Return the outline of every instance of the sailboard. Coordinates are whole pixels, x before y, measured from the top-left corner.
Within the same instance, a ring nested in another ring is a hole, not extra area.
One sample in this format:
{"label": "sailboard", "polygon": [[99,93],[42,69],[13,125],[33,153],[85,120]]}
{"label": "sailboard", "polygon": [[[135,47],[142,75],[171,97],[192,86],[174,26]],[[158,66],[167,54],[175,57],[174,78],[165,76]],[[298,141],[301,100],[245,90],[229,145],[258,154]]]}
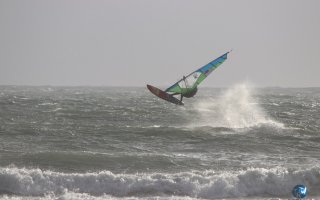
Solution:
{"label": "sailboard", "polygon": [[152,93],[160,98],[172,103],[179,105],[184,105],[183,102],[169,94],[161,90],[160,89],[150,85],[147,85],[147,87]]}
{"label": "sailboard", "polygon": [[[172,103],[179,105],[185,105],[182,101],[183,97],[189,98],[194,96],[197,92],[197,86],[205,79],[218,67],[227,59],[227,56],[231,51],[224,54],[202,67],[198,69],[186,76],[182,76],[184,77],[169,87],[165,90],[164,91],[150,85],[147,85],[147,87],[152,93],[160,98]],[[174,97],[174,95],[180,95],[180,100]]]}

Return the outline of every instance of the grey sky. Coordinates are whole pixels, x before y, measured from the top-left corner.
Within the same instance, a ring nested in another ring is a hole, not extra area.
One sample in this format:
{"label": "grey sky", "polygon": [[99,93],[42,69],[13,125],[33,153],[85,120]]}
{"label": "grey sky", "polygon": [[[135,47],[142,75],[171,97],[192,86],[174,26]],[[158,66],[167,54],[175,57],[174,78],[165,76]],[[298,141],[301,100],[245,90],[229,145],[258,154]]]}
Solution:
{"label": "grey sky", "polygon": [[210,0],[160,0],[94,0],[27,0],[0,0],[0,84],[29,85],[101,85],[124,86],[143,86],[147,83],[157,86],[168,86],[187,74],[232,49],[229,59],[205,80],[202,86],[224,87],[248,80],[257,86],[274,86],[297,87],[320,86],[320,1],[316,0]]}

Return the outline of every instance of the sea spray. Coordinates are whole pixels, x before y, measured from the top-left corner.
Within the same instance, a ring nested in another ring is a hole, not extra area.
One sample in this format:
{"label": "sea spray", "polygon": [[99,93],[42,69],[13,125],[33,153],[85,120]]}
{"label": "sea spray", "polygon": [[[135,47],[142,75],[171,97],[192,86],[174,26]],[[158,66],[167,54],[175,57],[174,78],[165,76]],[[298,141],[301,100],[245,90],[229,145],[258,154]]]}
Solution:
{"label": "sea spray", "polygon": [[212,97],[200,100],[196,102],[192,108],[197,112],[198,117],[195,121],[191,122],[192,126],[208,126],[215,127],[238,128],[246,128],[256,126],[263,124],[270,124],[279,126],[283,126],[281,124],[272,120],[259,104],[258,100],[253,98],[252,92],[252,87],[246,83],[241,83],[243,84],[238,84],[228,89],[219,96],[214,98]]}

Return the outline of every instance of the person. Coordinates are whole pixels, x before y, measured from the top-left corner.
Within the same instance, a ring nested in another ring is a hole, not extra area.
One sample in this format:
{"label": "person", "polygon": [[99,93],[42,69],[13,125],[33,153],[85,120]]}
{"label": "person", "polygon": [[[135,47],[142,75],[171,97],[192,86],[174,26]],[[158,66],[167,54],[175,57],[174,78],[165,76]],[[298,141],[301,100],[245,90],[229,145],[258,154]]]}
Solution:
{"label": "person", "polygon": [[[183,80],[185,84],[186,88],[187,88],[186,79],[185,75],[184,77],[183,75]],[[181,93],[180,101],[182,102],[183,98],[183,94]]]}

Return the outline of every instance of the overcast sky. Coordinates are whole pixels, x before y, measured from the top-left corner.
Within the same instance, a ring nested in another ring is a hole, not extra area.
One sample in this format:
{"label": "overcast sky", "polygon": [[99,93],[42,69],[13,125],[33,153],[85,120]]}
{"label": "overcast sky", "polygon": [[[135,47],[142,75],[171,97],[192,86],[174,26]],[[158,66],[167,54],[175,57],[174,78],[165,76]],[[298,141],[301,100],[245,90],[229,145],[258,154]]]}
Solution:
{"label": "overcast sky", "polygon": [[143,86],[147,83],[157,86],[167,86],[233,48],[227,61],[214,72],[203,82],[203,86],[212,87],[226,87],[246,81],[261,87],[269,86],[298,87],[320,86],[320,0],[218,0],[104,0],[0,0],[0,85],[58,85],[139,86]]}

